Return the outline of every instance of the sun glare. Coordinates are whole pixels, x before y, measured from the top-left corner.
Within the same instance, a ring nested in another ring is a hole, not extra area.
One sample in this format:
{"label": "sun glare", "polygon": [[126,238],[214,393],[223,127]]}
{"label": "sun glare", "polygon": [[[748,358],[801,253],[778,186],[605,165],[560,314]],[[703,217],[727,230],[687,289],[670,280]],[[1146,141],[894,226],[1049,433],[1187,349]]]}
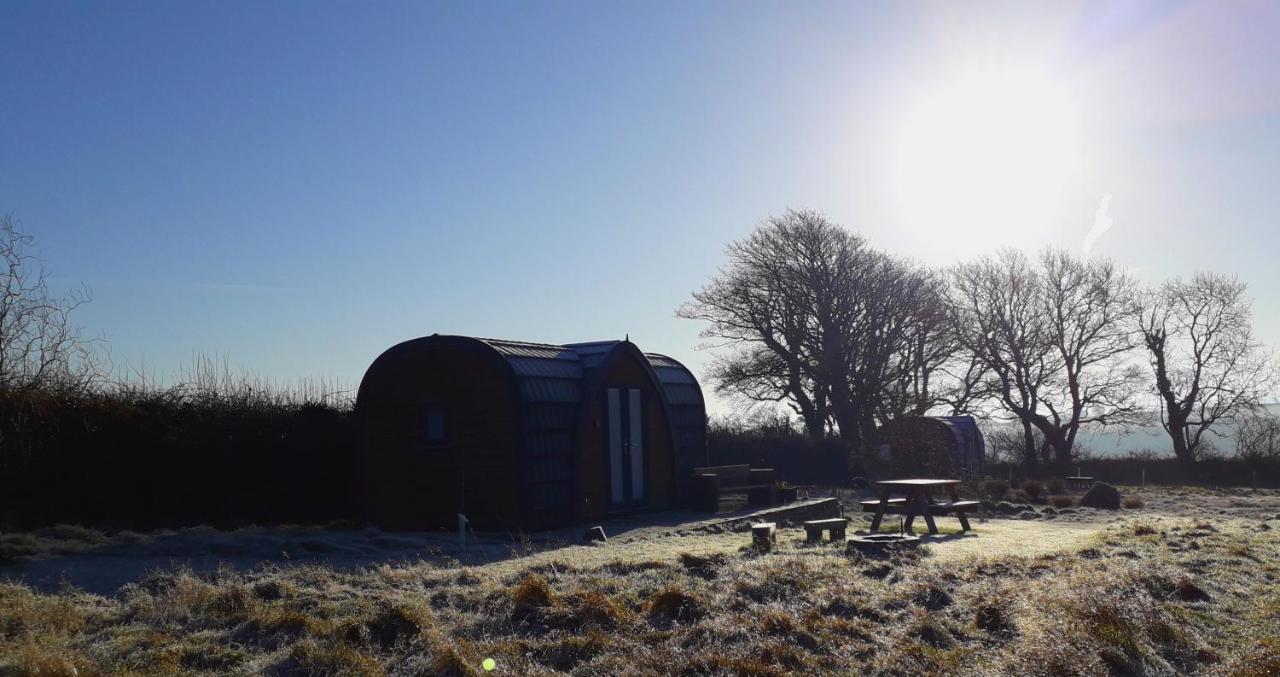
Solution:
{"label": "sun glare", "polygon": [[949,233],[1010,241],[1046,228],[1059,203],[1063,190],[1077,170],[1079,143],[1074,102],[1065,89],[1048,76],[1028,70],[1003,70],[979,71],[957,79],[926,94],[907,113],[900,132],[896,177],[897,202],[910,227],[925,235]]}

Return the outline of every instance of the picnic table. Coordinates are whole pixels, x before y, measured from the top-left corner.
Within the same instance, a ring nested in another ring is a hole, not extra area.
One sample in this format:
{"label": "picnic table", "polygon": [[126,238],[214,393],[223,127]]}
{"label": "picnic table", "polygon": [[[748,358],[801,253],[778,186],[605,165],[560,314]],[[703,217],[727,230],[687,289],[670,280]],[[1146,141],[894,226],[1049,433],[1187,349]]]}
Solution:
{"label": "picnic table", "polygon": [[1077,475],[1079,476],[1070,476],[1065,478],[1073,489],[1077,490],[1081,490],[1089,488],[1093,484],[1095,477],[1087,476]]}
{"label": "picnic table", "polygon": [[[934,519],[935,515],[954,513],[965,532],[971,529],[965,513],[977,510],[978,501],[962,501],[958,499],[957,486],[961,481],[952,479],[898,479],[878,481],[880,496],[878,500],[862,502],[864,511],[875,511],[870,529],[873,533],[878,531],[885,512],[905,513],[904,527],[909,533],[916,515],[923,516],[930,534],[939,534]],[[930,495],[930,490],[943,489],[950,501],[933,501]],[[903,494],[902,498],[890,498],[895,493]]]}

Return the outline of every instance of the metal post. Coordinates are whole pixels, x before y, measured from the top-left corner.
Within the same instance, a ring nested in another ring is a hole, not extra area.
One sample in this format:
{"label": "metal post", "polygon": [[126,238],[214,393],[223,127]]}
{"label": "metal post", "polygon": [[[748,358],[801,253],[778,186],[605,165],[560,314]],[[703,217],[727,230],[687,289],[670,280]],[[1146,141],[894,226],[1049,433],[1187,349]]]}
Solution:
{"label": "metal post", "polygon": [[1141,470],[1141,486],[1145,488],[1145,468],[1144,466]]}
{"label": "metal post", "polygon": [[458,543],[461,547],[466,545],[466,529],[468,522],[468,520],[464,514],[458,513]]}

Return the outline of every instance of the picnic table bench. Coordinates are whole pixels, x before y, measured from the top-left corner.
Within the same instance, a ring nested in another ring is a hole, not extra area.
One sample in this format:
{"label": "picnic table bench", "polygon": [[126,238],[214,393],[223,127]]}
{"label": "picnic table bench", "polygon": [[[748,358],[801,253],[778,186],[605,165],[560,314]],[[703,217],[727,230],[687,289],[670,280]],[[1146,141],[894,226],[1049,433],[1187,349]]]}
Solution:
{"label": "picnic table bench", "polygon": [[1070,476],[1065,478],[1066,480],[1074,490],[1084,490],[1089,488],[1093,483],[1095,478],[1090,476]]}
{"label": "picnic table bench", "polygon": [[747,464],[735,465],[699,467],[693,469],[694,475],[704,477],[711,476],[715,477],[716,497],[722,492],[747,492],[749,505],[768,505],[776,502],[776,489],[774,468],[752,468]]}
{"label": "picnic table bench", "polygon": [[[884,513],[905,514],[904,528],[910,532],[915,517],[919,515],[925,519],[930,534],[939,534],[933,515],[953,514],[959,519],[963,531],[971,530],[966,514],[977,510],[980,506],[979,501],[963,501],[958,498],[957,489],[960,480],[935,479],[903,479],[876,482],[880,489],[880,499],[860,502],[864,512],[875,512],[870,529],[873,533],[879,530]],[[944,489],[950,501],[933,501],[929,495],[929,489]],[[891,493],[904,493],[906,497],[892,498]]]}

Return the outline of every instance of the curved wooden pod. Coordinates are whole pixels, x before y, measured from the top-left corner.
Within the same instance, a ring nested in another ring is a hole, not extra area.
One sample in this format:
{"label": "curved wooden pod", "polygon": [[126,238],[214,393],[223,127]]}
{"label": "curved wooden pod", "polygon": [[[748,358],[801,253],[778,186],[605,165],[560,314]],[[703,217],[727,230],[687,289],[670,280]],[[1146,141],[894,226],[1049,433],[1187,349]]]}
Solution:
{"label": "curved wooden pod", "polygon": [[[361,384],[356,407],[362,431],[366,517],[387,529],[456,528],[458,512],[465,513],[476,528],[548,528],[600,517],[619,509],[659,509],[672,507],[683,494],[678,467],[696,465],[705,454],[705,414],[700,389],[689,371],[669,357],[645,354],[627,340],[561,346],[455,336],[434,335],[397,344],[373,362]],[[620,506],[610,490],[609,390],[635,398],[635,438],[645,453],[627,476],[642,476],[641,499]],[[448,421],[445,439],[433,438],[431,419]]]}

